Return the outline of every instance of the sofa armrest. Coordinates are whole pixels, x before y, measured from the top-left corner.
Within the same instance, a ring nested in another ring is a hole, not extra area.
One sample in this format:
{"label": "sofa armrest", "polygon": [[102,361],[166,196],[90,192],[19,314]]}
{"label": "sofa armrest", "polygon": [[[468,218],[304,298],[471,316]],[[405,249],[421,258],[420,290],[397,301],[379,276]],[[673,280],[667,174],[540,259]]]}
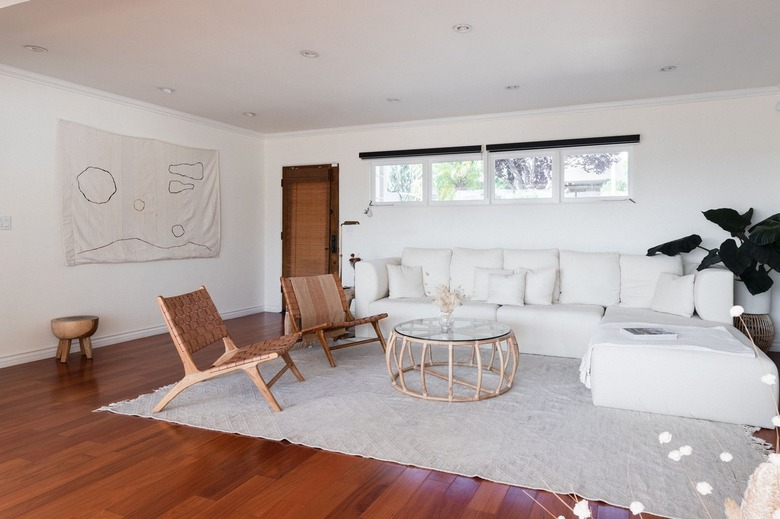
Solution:
{"label": "sofa armrest", "polygon": [[399,257],[387,258],[368,260],[361,260],[355,264],[355,317],[369,316],[368,305],[373,302],[389,295],[389,286],[386,266],[389,264],[396,265],[400,265],[401,260]]}
{"label": "sofa armrest", "polygon": [[730,310],[734,303],[734,276],[731,271],[720,268],[710,268],[695,272],[694,297],[694,304],[696,312],[702,319],[732,324]]}

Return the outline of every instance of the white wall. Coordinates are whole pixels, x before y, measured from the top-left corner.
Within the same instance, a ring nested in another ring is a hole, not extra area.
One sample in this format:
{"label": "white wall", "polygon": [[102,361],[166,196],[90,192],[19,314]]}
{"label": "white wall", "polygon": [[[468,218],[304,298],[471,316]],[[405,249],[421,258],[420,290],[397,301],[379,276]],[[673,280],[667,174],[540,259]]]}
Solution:
{"label": "white wall", "polygon": [[[780,113],[775,109],[780,93],[743,92],[695,99],[691,98],[536,114],[520,114],[372,128],[361,128],[268,136],[265,155],[267,201],[265,215],[266,247],[266,280],[277,279],[281,271],[281,229],[281,190],[279,180],[283,166],[334,162],[340,164],[340,220],[359,220],[362,225],[351,227],[344,237],[344,255],[357,251],[363,258],[398,256],[404,246],[460,247],[563,248],[582,250],[610,250],[642,254],[652,245],[694,233],[701,235],[707,248],[718,246],[727,235],[700,215],[703,210],[727,206],[743,211],[755,207],[754,223],[780,210]],[[641,133],[641,142],[636,148],[633,167],[635,202],[601,202],[574,204],[429,207],[374,207],[372,219],[362,214],[370,198],[370,175],[367,163],[358,159],[358,152],[630,134]],[[278,308],[282,303],[277,286],[267,283],[266,304]],[[773,319],[780,326],[780,281],[773,294]]]}
{"label": "white wall", "polygon": [[[40,82],[34,77],[0,74],[0,215],[12,217],[13,229],[0,232],[0,366],[52,355],[57,344],[50,330],[50,319],[63,315],[96,314],[101,318],[95,340],[97,346],[165,330],[154,298],[159,294],[171,295],[195,289],[205,283],[221,312],[238,314],[264,310],[264,249],[262,159],[262,136],[257,135],[101,95]],[[55,167],[56,120],[65,119],[116,133],[161,140],[185,146],[220,150],[222,244],[219,258],[139,263],[83,265],[68,268],[65,264],[61,228],[60,182]]]}

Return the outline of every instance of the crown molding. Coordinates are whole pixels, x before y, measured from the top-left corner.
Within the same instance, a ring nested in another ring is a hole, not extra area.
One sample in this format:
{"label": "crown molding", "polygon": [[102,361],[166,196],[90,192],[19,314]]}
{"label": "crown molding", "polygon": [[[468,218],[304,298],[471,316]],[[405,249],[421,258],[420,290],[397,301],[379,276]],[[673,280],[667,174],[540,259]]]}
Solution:
{"label": "crown molding", "polygon": [[174,118],[187,122],[257,138],[263,139],[265,134],[243,128],[219,122],[214,120],[175,110],[92,88],[47,76],[0,64],[0,75],[11,78],[34,83],[64,91],[122,105],[156,114]]}
{"label": "crown molding", "polygon": [[455,117],[405,121],[390,123],[351,126],[265,134],[266,140],[329,135],[345,133],[362,132],[428,126],[485,122],[532,117],[580,113],[666,106],[775,95],[780,94],[780,85],[777,86],[703,93],[622,101],[587,104],[519,111]]}

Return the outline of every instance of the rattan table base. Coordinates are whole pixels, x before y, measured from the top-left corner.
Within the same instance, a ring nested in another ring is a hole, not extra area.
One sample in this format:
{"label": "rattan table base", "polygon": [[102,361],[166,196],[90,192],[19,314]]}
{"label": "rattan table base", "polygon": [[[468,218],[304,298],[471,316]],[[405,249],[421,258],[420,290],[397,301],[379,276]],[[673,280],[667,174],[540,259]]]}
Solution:
{"label": "rattan table base", "polygon": [[[424,399],[451,402],[462,402],[483,400],[503,394],[511,388],[517,369],[519,353],[517,341],[513,332],[491,339],[479,341],[454,341],[414,338],[401,335],[394,330],[389,337],[386,355],[387,367],[393,387],[405,394]],[[456,393],[456,386],[470,389],[468,396]],[[441,390],[442,384],[431,384],[433,378],[446,381],[446,390]],[[415,384],[410,384],[410,375],[418,379]],[[492,374],[489,378],[483,375]]]}

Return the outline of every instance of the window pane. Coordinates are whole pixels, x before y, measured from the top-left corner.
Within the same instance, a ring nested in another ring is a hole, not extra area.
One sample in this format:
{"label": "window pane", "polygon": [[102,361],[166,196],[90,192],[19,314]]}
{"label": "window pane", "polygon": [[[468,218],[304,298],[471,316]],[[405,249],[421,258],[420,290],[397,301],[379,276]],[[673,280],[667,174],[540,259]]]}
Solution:
{"label": "window pane", "polygon": [[388,165],[376,166],[374,184],[374,199],[377,203],[398,202],[419,202],[423,200],[423,164],[397,164],[395,165]]}
{"label": "window pane", "polygon": [[431,200],[441,201],[484,200],[484,181],[483,162],[479,160],[467,160],[465,161],[437,162],[432,163],[432,195]]}
{"label": "window pane", "polygon": [[628,197],[628,151],[612,153],[581,153],[564,155],[564,198],[605,197]]}
{"label": "window pane", "polygon": [[552,199],[552,156],[527,156],[525,157],[499,158],[494,161],[495,180],[494,191],[495,198],[501,200],[524,199]]}

